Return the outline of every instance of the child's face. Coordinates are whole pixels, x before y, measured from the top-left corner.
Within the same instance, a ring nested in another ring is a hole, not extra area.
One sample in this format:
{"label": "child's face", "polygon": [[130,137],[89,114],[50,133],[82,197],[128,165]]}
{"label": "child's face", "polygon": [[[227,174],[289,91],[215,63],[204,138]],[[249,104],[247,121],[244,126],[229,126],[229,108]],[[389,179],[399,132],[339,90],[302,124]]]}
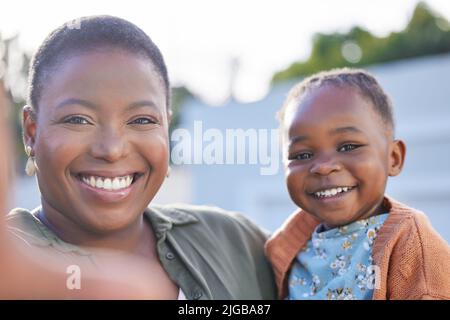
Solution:
{"label": "child's face", "polygon": [[35,152],[38,169],[37,175],[43,202],[70,221],[86,230],[102,232],[124,229],[139,218],[160,187],[166,175],[168,164],[168,124],[164,85],[149,60],[121,50],[104,50],[81,54],[69,58],[56,68],[42,92],[36,122],[25,112],[25,139],[28,145],[32,145]]}
{"label": "child's face", "polygon": [[402,166],[405,151],[403,141],[393,141],[382,121],[369,100],[360,95],[355,89],[325,86],[305,94],[300,103],[292,104],[287,108],[284,119],[283,150],[286,168],[285,172],[288,190],[292,199],[298,206],[317,217],[328,227],[344,225],[359,219],[382,213],[382,201],[388,176],[398,174]]}

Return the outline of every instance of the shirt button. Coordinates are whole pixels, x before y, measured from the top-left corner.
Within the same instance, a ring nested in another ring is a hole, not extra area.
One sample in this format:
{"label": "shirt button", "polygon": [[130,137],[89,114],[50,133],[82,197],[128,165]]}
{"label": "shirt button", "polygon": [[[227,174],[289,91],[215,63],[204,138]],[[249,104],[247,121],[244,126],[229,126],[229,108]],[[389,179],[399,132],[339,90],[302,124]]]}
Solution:
{"label": "shirt button", "polygon": [[200,299],[201,298],[203,294],[201,292],[197,292],[193,295],[193,299],[196,300]]}
{"label": "shirt button", "polygon": [[173,260],[175,257],[173,253],[172,252],[168,252],[167,254],[166,252],[166,259],[171,260]]}

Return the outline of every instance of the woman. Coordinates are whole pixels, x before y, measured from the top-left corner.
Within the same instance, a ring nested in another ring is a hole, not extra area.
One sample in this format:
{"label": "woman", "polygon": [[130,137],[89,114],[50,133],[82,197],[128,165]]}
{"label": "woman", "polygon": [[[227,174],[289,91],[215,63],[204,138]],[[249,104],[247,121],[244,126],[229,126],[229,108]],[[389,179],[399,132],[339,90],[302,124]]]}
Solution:
{"label": "woman", "polygon": [[[30,250],[24,238],[15,237],[21,230],[12,228],[7,232],[3,217],[0,221],[0,299],[24,299],[37,298],[42,299],[55,298],[110,299],[149,299],[153,297],[153,291],[141,281],[148,276],[147,266],[144,261],[133,255],[117,257],[110,255],[102,260],[104,267],[100,270],[94,268],[81,258],[74,257],[70,260],[83,271],[83,284],[81,290],[68,290],[68,284],[72,285],[72,274],[67,275],[67,267],[71,266],[66,258],[56,253],[50,253],[45,260],[38,251]],[[9,198],[8,195],[11,188],[12,172],[11,150],[10,145],[11,137],[8,128],[7,105],[1,81],[0,82],[0,150],[3,150],[0,154],[0,212],[5,212]],[[133,271],[123,275],[124,268]],[[104,255],[107,251],[101,250]]]}
{"label": "woman", "polygon": [[[148,272],[142,280],[154,291],[149,296],[159,299],[175,299],[183,296],[189,299],[274,299],[276,292],[272,272],[262,249],[267,236],[241,215],[214,208],[195,206],[148,206],[166,177],[169,159],[170,88],[166,67],[160,51],[145,33],[129,22],[109,15],[81,18],[76,29],[72,24],[66,24],[51,33],[35,54],[30,69],[30,84],[28,104],[23,111],[24,144],[28,155],[27,174],[36,174],[41,194],[41,206],[33,211],[15,209],[8,215],[8,222],[15,234],[43,254],[60,255],[69,261],[73,259],[102,268],[105,264],[104,259],[112,256],[135,255],[146,264]],[[98,248],[115,252],[107,254],[94,252]]]}

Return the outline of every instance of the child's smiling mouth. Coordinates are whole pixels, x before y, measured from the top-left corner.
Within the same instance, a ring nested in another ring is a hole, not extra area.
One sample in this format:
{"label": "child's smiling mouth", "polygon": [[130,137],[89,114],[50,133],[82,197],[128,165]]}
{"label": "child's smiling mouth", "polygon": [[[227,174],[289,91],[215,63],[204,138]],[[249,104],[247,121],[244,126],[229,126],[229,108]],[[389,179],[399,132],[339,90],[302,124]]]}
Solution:
{"label": "child's smiling mouth", "polygon": [[356,188],[358,186],[328,186],[319,189],[313,192],[309,193],[311,196],[317,199],[327,199],[340,197],[350,192]]}

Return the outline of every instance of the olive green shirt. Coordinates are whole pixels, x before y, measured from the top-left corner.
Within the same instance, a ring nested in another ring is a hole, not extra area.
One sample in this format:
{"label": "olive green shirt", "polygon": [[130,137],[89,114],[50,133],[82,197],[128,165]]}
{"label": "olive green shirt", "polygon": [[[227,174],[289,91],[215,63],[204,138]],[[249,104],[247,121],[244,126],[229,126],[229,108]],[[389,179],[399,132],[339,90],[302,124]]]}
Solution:
{"label": "olive green shirt", "polygon": [[[186,205],[177,205],[157,206],[153,205],[145,210],[144,216],[150,220],[157,239],[157,251],[162,265],[171,278],[182,290],[188,299],[276,299],[276,288],[272,270],[265,256],[263,247],[268,235],[243,216],[234,212],[229,212],[213,207]],[[23,209],[14,209],[7,217],[10,232],[31,246],[42,247],[53,250],[68,256],[73,255],[89,257],[90,253],[81,248],[63,241],[47,227],[30,211]]]}

